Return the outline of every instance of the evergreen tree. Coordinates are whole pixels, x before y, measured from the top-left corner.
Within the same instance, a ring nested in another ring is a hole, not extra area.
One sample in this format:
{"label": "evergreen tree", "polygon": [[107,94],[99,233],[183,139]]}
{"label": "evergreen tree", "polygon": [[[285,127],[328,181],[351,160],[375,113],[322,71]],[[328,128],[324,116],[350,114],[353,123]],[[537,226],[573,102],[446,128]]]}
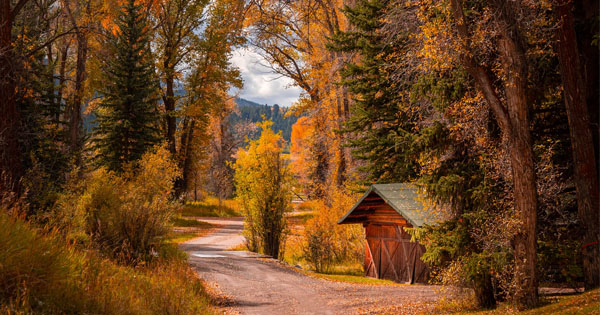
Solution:
{"label": "evergreen tree", "polygon": [[148,19],[142,12],[142,6],[135,4],[133,0],[129,0],[122,8],[121,14],[117,22],[118,31],[114,35],[110,35],[108,43],[113,55],[105,61],[103,99],[97,114],[98,125],[94,133],[94,147],[97,151],[97,164],[107,166],[110,170],[121,171],[125,163],[138,160],[148,149],[159,142],[159,131],[157,125],[159,117],[156,108],[158,83],[154,74],[153,58],[151,54]]}
{"label": "evergreen tree", "polygon": [[358,0],[353,8],[345,6],[344,12],[351,26],[349,31],[337,33],[332,39],[329,46],[333,51],[350,52],[360,55],[358,59],[346,64],[341,73],[342,82],[353,96],[353,104],[350,109],[351,114],[342,131],[350,134],[348,138],[353,154],[356,158],[367,162],[363,169],[369,182],[388,182],[412,180],[416,173],[418,152],[415,148],[414,121],[407,102],[402,96],[407,94],[398,92],[409,88],[395,86],[390,77],[388,64],[395,59],[402,50],[405,41],[401,38],[392,44],[385,40],[379,31],[383,25],[383,14],[388,2],[384,0]]}
{"label": "evergreen tree", "polygon": [[[506,251],[500,250],[488,252],[473,243],[472,236],[468,232],[474,222],[484,221],[491,204],[486,196],[494,196],[491,186],[478,162],[477,153],[469,150],[474,144],[452,138],[445,122],[439,118],[455,98],[460,98],[465,92],[465,75],[460,70],[452,73],[453,77],[417,77],[408,64],[403,71],[407,77],[400,81],[392,79],[393,65],[403,65],[404,53],[409,50],[406,35],[401,33],[392,42],[382,35],[383,18],[388,2],[384,0],[359,0],[353,8],[345,7],[345,13],[351,26],[350,31],[337,34],[330,45],[333,50],[356,53],[359,57],[346,65],[342,72],[342,82],[353,95],[354,104],[351,108],[351,115],[342,132],[357,136],[348,137],[355,157],[367,162],[363,168],[368,182],[416,182],[428,192],[428,197],[449,207],[456,216],[437,226],[422,228],[428,233],[415,233],[417,238],[425,234],[429,239],[420,241],[427,246],[427,253],[422,257],[431,268],[442,266],[449,260],[461,259],[467,268],[463,276],[475,292],[480,305],[488,307],[495,303],[490,273],[506,256]],[[422,167],[421,161],[437,161],[438,167]]]}

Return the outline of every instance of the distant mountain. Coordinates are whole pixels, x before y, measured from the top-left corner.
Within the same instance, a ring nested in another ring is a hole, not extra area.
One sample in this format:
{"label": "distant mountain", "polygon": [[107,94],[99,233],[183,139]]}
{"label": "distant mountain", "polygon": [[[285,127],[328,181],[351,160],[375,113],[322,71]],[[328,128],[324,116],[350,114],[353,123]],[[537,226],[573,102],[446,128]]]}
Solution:
{"label": "distant mountain", "polygon": [[282,131],[282,137],[288,142],[290,142],[292,125],[297,121],[298,117],[292,114],[289,118],[285,116],[289,109],[285,107],[281,107],[277,104],[272,105],[262,105],[258,103],[241,98],[236,98],[236,103],[239,109],[238,113],[232,114],[229,118],[231,123],[234,125],[241,122],[250,122],[254,123],[263,121],[263,116],[267,119],[271,119],[273,122],[273,130],[276,132]]}
{"label": "distant mountain", "polygon": [[[281,131],[284,139],[289,143],[291,136],[291,127],[297,120],[299,118],[292,114],[290,117],[284,117],[289,110],[287,107],[281,107],[277,104],[271,105],[264,105],[248,100],[241,98],[236,98],[235,101],[239,108],[238,113],[232,114],[229,118],[232,125],[233,125],[243,122],[248,122],[255,123],[263,120],[262,116],[264,115],[266,119],[271,119],[274,123],[272,129],[277,132]],[[86,133],[90,133],[97,125],[96,116],[93,112],[88,114],[82,113],[83,123],[83,127]],[[257,132],[247,135],[250,139],[256,139],[258,136]],[[184,93],[179,91],[178,91],[178,93]]]}

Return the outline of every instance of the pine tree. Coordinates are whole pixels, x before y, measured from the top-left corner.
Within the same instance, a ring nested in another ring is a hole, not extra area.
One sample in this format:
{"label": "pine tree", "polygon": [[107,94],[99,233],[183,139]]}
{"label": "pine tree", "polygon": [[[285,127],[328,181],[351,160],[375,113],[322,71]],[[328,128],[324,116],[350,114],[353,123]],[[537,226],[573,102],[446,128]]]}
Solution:
{"label": "pine tree", "polygon": [[159,142],[158,113],[156,108],[158,84],[154,72],[153,59],[151,54],[148,19],[142,12],[142,6],[135,4],[134,0],[129,0],[122,8],[121,14],[117,22],[117,33],[109,36],[108,44],[111,50],[112,56],[105,61],[103,99],[97,114],[98,125],[94,132],[94,147],[97,151],[96,162],[112,170],[121,171],[126,163],[138,160],[148,149]]}
{"label": "pine tree", "polygon": [[353,104],[350,109],[351,114],[342,131],[350,135],[348,138],[356,158],[367,162],[363,169],[369,182],[388,182],[412,180],[416,174],[417,162],[413,130],[415,126],[407,102],[399,91],[409,89],[405,87],[398,87],[390,80],[389,65],[399,55],[396,53],[403,50],[404,40],[400,39],[391,45],[379,32],[383,25],[382,18],[387,5],[386,0],[358,0],[354,7],[345,7],[344,12],[351,26],[350,31],[340,32],[333,37],[329,46],[331,50],[358,54],[358,58],[346,64],[341,73],[342,84],[346,86],[353,97]]}

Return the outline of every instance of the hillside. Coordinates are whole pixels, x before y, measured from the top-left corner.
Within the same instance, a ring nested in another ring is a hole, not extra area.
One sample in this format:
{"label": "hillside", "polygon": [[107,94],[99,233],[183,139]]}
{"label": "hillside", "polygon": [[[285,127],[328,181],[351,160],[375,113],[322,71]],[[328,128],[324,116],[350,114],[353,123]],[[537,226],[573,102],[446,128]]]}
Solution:
{"label": "hillside", "polygon": [[[290,142],[292,125],[297,121],[298,117],[292,115],[286,118],[286,114],[289,108],[281,107],[277,104],[271,105],[263,105],[241,98],[236,98],[236,103],[238,106],[238,113],[232,114],[230,117],[230,121],[233,126],[241,122],[250,122],[255,123],[263,120],[263,116],[267,119],[271,119],[273,122],[273,130],[277,132],[281,131],[283,138],[288,142]],[[250,138],[254,138],[253,134]]]}

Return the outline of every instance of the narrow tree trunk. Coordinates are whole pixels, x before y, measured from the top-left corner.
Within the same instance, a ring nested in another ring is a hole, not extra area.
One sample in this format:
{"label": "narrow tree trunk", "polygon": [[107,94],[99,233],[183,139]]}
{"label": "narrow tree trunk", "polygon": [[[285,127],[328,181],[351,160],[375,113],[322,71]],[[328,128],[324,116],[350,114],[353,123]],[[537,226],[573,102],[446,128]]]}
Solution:
{"label": "narrow tree trunk", "polygon": [[60,62],[59,71],[59,83],[57,93],[57,100],[59,108],[54,118],[56,123],[59,124],[61,119],[60,115],[62,111],[63,92],[66,79],[65,77],[66,73],[66,66],[69,48],[69,44],[65,43],[61,50]]}
{"label": "narrow tree trunk", "polygon": [[181,176],[175,181],[175,192],[176,196],[180,196],[187,191],[190,185],[190,179],[193,175],[192,147],[193,135],[195,127],[195,121],[190,118],[185,118],[182,124],[182,130],[180,140],[180,146],[178,154],[178,164],[182,172]]}
{"label": "narrow tree trunk", "polygon": [[[346,160],[345,151],[343,145],[344,140],[341,132],[337,132],[337,143],[338,157],[336,185],[338,186],[342,186],[346,180]],[[337,127],[339,131],[343,128],[344,118],[345,118],[342,107],[343,103],[342,97],[341,88],[339,88],[336,94],[337,116]]]}
{"label": "narrow tree trunk", "polygon": [[11,0],[1,0],[0,3],[0,191],[11,191],[19,193],[19,182],[23,172],[21,160],[21,153],[18,139],[18,135],[20,124],[20,117],[17,109],[15,95],[15,61],[13,57],[12,39],[13,14],[11,11]]}
{"label": "narrow tree trunk", "polygon": [[188,191],[191,176],[192,176],[193,165],[192,156],[193,151],[191,146],[192,146],[193,135],[195,127],[195,122],[196,121],[192,120],[189,125],[188,129],[186,133],[186,143],[185,154],[182,166],[182,192]]}
{"label": "narrow tree trunk", "polygon": [[599,189],[592,133],[585,93],[586,85],[583,79],[579,58],[573,15],[573,2],[569,0],[559,0],[556,10],[559,22],[556,37],[564,91],[564,96],[569,125],[574,165],[574,173],[579,217],[584,229],[584,235],[582,252],[585,286],[587,290],[597,288],[600,284],[600,254],[598,242],[600,237],[599,196]]}
{"label": "narrow tree trunk", "polygon": [[164,98],[165,109],[166,115],[166,139],[168,143],[168,147],[173,156],[177,153],[175,140],[176,128],[175,104],[174,85],[174,71],[170,69],[170,65],[168,61],[171,58],[167,58],[164,63],[165,70],[166,74],[165,82],[166,86],[166,94]]}
{"label": "narrow tree trunk", "polygon": [[600,157],[600,89],[600,58],[600,51],[597,44],[592,39],[600,33],[600,26],[598,22],[598,17],[600,6],[598,0],[582,0],[578,1],[574,1],[575,9],[574,13],[575,17],[575,32],[577,37],[578,49],[580,56],[580,65],[582,69],[586,86],[586,101],[590,120],[594,146],[594,151],[596,158],[596,164],[597,176],[600,177],[600,167],[598,157]]}
{"label": "narrow tree trunk", "polygon": [[77,32],[77,54],[76,67],[75,90],[70,112],[70,123],[69,136],[71,153],[75,155],[75,163],[77,166],[81,165],[81,138],[82,118],[81,113],[84,93],[85,69],[87,57],[88,45],[87,36],[80,31]]}

